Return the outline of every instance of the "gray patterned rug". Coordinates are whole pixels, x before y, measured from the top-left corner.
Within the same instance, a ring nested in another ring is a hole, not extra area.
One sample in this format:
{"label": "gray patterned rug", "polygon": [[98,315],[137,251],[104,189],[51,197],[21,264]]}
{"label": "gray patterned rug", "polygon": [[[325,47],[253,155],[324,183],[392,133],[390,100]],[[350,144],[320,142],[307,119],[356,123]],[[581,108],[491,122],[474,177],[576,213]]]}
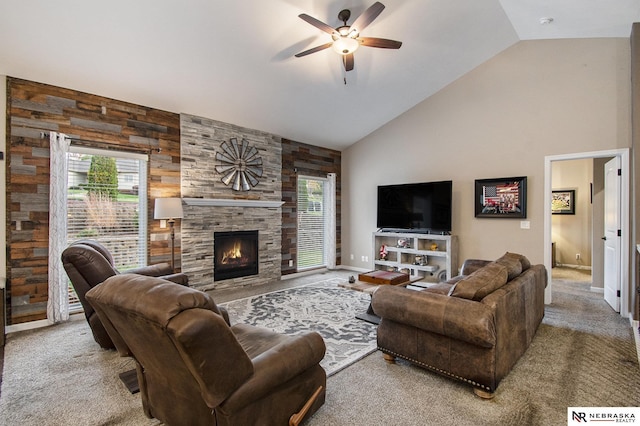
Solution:
{"label": "gray patterned rug", "polygon": [[344,289],[337,286],[341,279],[330,279],[307,285],[246,298],[222,304],[229,312],[231,323],[244,323],[270,329],[280,333],[295,334],[307,331],[317,331],[324,339],[327,349],[326,354],[321,364],[329,376],[337,372],[376,350],[376,325],[354,318],[356,314],[366,311],[370,301],[370,296],[361,292]]}

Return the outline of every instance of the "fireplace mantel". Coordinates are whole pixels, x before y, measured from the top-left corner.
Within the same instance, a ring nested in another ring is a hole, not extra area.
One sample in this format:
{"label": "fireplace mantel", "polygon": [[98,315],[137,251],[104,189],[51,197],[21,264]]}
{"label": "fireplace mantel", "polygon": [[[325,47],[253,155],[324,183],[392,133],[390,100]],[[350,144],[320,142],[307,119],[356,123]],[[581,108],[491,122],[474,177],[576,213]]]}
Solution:
{"label": "fireplace mantel", "polygon": [[207,207],[212,206],[235,207],[253,207],[274,208],[281,207],[284,203],[284,201],[270,201],[262,200],[240,199],[226,199],[204,198],[183,198],[184,204],[192,206],[200,206]]}

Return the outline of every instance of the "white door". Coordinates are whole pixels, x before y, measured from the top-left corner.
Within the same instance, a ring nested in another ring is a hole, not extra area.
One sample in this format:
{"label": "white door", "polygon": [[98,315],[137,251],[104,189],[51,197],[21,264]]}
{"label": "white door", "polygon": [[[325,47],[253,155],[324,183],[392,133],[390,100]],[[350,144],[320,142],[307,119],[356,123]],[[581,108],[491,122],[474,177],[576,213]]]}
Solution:
{"label": "white door", "polygon": [[620,177],[617,172],[620,168],[620,159],[617,156],[605,164],[605,184],[604,233],[604,297],[607,302],[616,312],[620,312],[620,299],[619,295],[621,287],[620,279],[621,275],[620,267],[621,265],[621,248],[619,232],[621,228],[620,193]]}

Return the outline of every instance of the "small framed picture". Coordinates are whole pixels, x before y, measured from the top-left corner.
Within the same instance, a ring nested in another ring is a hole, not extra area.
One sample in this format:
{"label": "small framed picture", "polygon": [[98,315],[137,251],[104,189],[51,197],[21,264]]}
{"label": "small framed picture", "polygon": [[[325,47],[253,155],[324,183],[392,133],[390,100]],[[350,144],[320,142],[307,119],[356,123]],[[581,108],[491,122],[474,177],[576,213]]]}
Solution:
{"label": "small framed picture", "polygon": [[575,190],[552,190],[552,214],[562,214],[575,215]]}
{"label": "small framed picture", "polygon": [[475,217],[482,218],[526,218],[526,186],[527,178],[524,176],[517,177],[486,179],[475,180]]}

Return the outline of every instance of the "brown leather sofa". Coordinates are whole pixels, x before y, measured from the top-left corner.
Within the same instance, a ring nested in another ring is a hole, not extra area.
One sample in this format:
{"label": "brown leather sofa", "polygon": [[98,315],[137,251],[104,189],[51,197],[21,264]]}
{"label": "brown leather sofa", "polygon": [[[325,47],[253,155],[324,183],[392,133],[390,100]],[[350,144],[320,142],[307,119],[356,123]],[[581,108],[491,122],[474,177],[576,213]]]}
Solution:
{"label": "brown leather sofa", "polygon": [[[115,349],[114,344],[101,323],[92,306],[86,301],[85,294],[92,288],[110,277],[121,273],[115,268],[113,256],[101,243],[93,240],[80,240],[73,243],[62,252],[61,259],[66,272],[69,277],[83,308],[85,316],[93,334],[95,341],[104,349]],[[162,263],[133,269],[126,272],[159,277],[184,285],[188,285],[188,279],[186,275],[181,273],[174,273],[168,263]]]}
{"label": "brown leather sofa", "polygon": [[547,282],[547,272],[544,265],[531,265],[524,255],[508,253],[493,262],[482,260],[466,260],[459,276],[421,291],[393,286],[382,286],[372,295],[372,308],[381,318],[377,336],[378,347],[387,361],[393,363],[397,357],[440,374],[462,381],[473,386],[477,395],[486,398],[491,398],[500,382],[509,372],[530,344],[544,315],[544,292]]}
{"label": "brown leather sofa", "polygon": [[245,324],[230,325],[208,294],[156,278],[130,274],[115,275],[86,293],[86,297],[95,308],[109,333],[118,336],[114,341],[121,355],[131,354],[135,358],[143,408],[148,418],[155,418],[168,425],[295,425],[318,409],[325,401],[326,373],[319,363],[324,356],[326,347],[322,338],[316,331],[290,337]]}

